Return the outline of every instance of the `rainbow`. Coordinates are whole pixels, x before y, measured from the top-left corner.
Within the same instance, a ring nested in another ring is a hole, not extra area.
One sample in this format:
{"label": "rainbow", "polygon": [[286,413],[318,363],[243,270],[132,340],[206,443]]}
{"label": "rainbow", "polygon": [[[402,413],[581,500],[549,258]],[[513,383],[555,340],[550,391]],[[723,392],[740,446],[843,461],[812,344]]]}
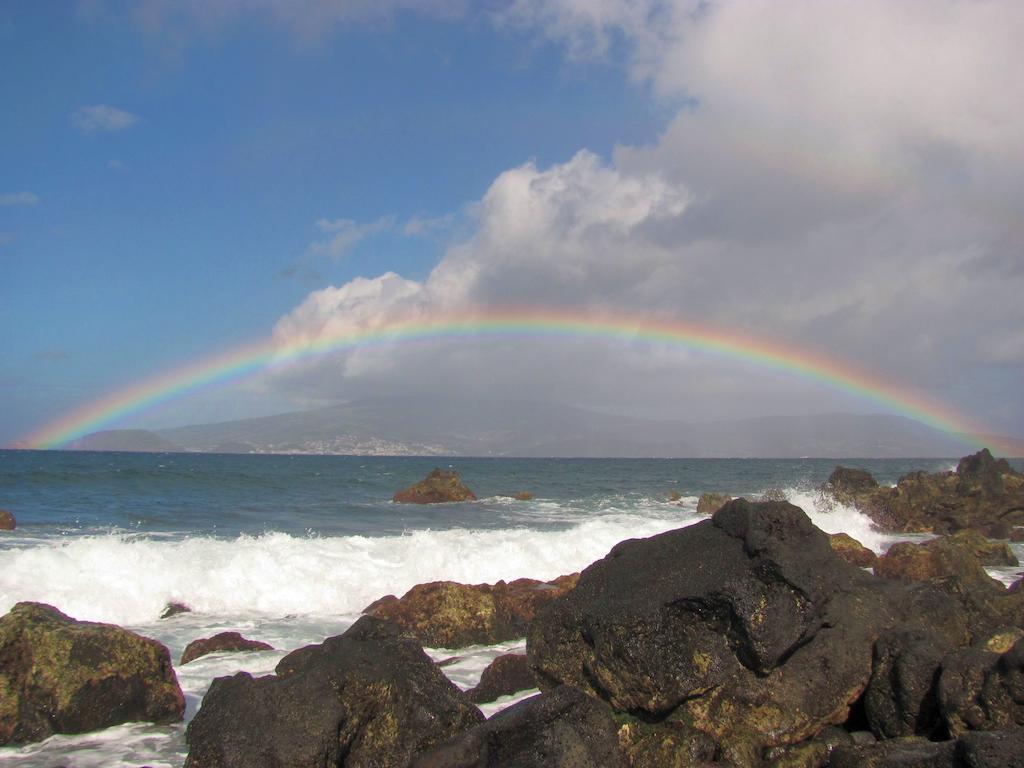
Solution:
{"label": "rainbow", "polygon": [[94,431],[109,428],[145,410],[195,392],[309,358],[347,350],[422,341],[493,337],[547,337],[635,342],[709,352],[758,366],[778,370],[843,391],[884,409],[1003,452],[1010,447],[1019,448],[1015,441],[1003,444],[978,423],[923,394],[821,353],[770,339],[701,324],[618,314],[547,310],[528,308],[440,314],[397,321],[371,328],[356,330],[308,342],[284,345],[272,339],[244,345],[174,369],[122,388],[72,411],[34,431],[21,442],[34,449],[55,449]]}

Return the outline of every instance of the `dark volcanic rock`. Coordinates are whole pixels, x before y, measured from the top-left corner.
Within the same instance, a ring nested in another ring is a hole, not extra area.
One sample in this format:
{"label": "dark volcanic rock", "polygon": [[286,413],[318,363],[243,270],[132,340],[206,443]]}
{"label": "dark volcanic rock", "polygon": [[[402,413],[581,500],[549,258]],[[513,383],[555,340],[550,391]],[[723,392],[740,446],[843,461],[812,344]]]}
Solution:
{"label": "dark volcanic rock", "polygon": [[113,625],[75,621],[49,605],[22,602],[0,619],[0,744],[40,741],[56,733],[82,733],[136,720],[164,724],[179,722],[184,716],[185,701],[173,671],[169,653],[162,644]]}
{"label": "dark volcanic rock", "polygon": [[878,579],[838,558],[826,537],[799,508],[784,502],[754,504],[739,498],[725,506],[709,520],[647,539],[623,542],[581,574],[577,587],[539,613],[529,630],[528,652],[542,689],[569,683],[608,702],[616,712],[679,731],[672,738],[690,760],[703,740],[713,742],[716,759],[742,764],[756,763],[765,747],[792,745],[807,739],[828,725],[844,723],[870,680],[875,639],[897,628],[930,632],[937,642],[957,646],[968,641],[965,612],[954,600],[927,585],[905,585]]}
{"label": "dark volcanic rock", "polygon": [[940,642],[929,632],[898,633],[880,639],[875,648],[871,678],[864,696],[865,713],[874,734],[882,739],[917,735],[935,738],[944,736],[944,726],[940,715],[937,697],[937,686],[943,657],[954,649],[950,644]]}
{"label": "dark volcanic rock", "polygon": [[486,768],[490,766],[505,768],[627,768],[625,758],[619,746],[616,723],[608,706],[572,688],[562,686],[526,700],[506,709],[486,722],[425,754],[413,763],[414,768]]}
{"label": "dark volcanic rock", "polygon": [[976,647],[960,650],[944,658],[938,684],[939,707],[950,735],[958,736],[969,730],[997,730],[1024,724],[1024,641],[1018,641],[1009,651],[999,654]]}
{"label": "dark volcanic rock", "polygon": [[512,694],[538,687],[527,657],[520,654],[507,654],[495,658],[485,669],[477,686],[465,693],[470,701],[475,703],[492,702],[501,696]]}
{"label": "dark volcanic rock", "polygon": [[823,489],[830,493],[841,503],[849,503],[864,495],[875,492],[879,487],[877,482],[867,470],[837,466],[828,479]]}
{"label": "dark volcanic rock", "polygon": [[1015,526],[1024,524],[1024,475],[1015,471],[1005,460],[995,460],[986,448],[978,453],[960,460],[956,471],[935,473],[914,472],[901,477],[895,488],[871,487],[866,478],[852,479],[844,475],[823,485],[823,490],[843,502],[855,506],[870,516],[882,529],[891,531],[949,533],[968,528],[984,532],[1008,535]]}
{"label": "dark volcanic rock", "polygon": [[392,621],[430,647],[456,648],[476,644],[492,644],[523,637],[537,610],[572,588],[578,577],[578,573],[561,577],[551,582],[542,582],[530,579],[518,579],[508,583],[501,581],[496,584],[468,585],[452,582],[434,582],[415,586],[400,599],[389,595],[364,609],[367,614]]}
{"label": "dark volcanic rock", "polygon": [[6,510],[0,509],[0,531],[11,531],[16,529],[16,521],[13,514]]}
{"label": "dark volcanic rock", "polygon": [[180,663],[183,665],[210,653],[227,651],[232,652],[274,650],[272,646],[264,642],[246,639],[237,632],[223,632],[208,638],[200,639],[190,642],[183,652]]}
{"label": "dark volcanic rock", "polygon": [[288,654],[277,666],[275,675],[255,678],[245,673],[215,679],[186,735],[189,748],[186,768],[320,768],[324,766],[404,768],[416,755],[482,721],[482,715],[427,657],[416,642],[402,635],[396,626],[371,617],[363,617],[342,635]]}
{"label": "dark volcanic rock", "polygon": [[904,541],[894,544],[877,562],[874,569],[876,575],[907,581],[921,581],[957,575],[971,584],[999,584],[985,573],[983,565],[1018,565],[1017,559],[1006,543],[990,542],[975,531],[965,530],[952,535],[938,538],[919,544]]}
{"label": "dark volcanic rock", "polygon": [[711,515],[718,511],[724,505],[732,500],[732,497],[726,494],[716,493],[704,493],[699,496],[696,510],[699,515]]}
{"label": "dark volcanic rock", "polygon": [[958,740],[956,747],[956,754],[959,764],[966,768],[1024,768],[1024,728],[1016,727],[1008,730],[992,732],[975,732],[967,733]]}
{"label": "dark volcanic rock", "polygon": [[191,608],[184,604],[179,602],[171,602],[166,604],[164,609],[160,617],[162,619],[166,619],[179,614],[191,612]]}
{"label": "dark volcanic rock", "polygon": [[424,480],[394,494],[393,501],[400,503],[416,503],[421,504],[470,501],[477,500],[475,494],[462,483],[458,473],[453,470],[443,470],[435,467]]}
{"label": "dark volcanic rock", "polygon": [[860,567],[873,567],[877,560],[877,556],[874,552],[846,533],[829,534],[829,542],[832,548],[838,556],[848,563]]}
{"label": "dark volcanic rock", "polygon": [[940,742],[932,742],[920,737],[906,737],[882,741],[867,745],[840,745],[832,752],[828,764],[829,768],[961,768],[955,757],[956,744],[952,741]]}

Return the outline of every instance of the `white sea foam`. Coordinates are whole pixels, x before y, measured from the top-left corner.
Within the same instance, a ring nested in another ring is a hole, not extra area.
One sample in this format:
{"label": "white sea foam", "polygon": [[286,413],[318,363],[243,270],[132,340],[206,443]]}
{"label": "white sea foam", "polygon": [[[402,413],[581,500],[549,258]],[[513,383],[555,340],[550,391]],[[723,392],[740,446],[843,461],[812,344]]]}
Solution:
{"label": "white sea foam", "polygon": [[825,501],[819,491],[806,489],[790,488],[784,490],[790,502],[802,508],[808,515],[816,526],[828,533],[847,533],[867,547],[878,553],[885,551],[897,537],[877,531],[869,517],[852,507],[837,503],[832,500]]}
{"label": "white sea foam", "polygon": [[677,516],[606,515],[564,530],[540,531],[527,529],[419,531],[400,536],[303,538],[277,532],[228,540],[198,537],[169,540],[123,535],[72,538],[3,551],[4,566],[0,574],[0,615],[22,599],[50,603],[76,618],[125,624],[144,624],[155,619],[168,601],[183,602],[199,613],[235,616],[334,615],[355,613],[384,594],[402,594],[417,583],[443,579],[477,583],[524,577],[548,579],[580,569],[606,554],[613,545],[626,538],[648,536],[693,522],[697,518],[680,508]]}

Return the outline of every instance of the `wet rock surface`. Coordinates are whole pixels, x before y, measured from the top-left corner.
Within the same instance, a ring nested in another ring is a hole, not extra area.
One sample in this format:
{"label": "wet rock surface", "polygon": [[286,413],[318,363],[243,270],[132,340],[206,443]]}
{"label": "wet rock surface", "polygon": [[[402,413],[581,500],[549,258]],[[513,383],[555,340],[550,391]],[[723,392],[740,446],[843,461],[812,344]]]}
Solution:
{"label": "wet rock surface", "polygon": [[699,515],[711,515],[718,511],[724,505],[732,500],[732,497],[726,494],[716,493],[704,493],[699,496],[696,510]]}
{"label": "wet rock surface", "polygon": [[413,503],[420,504],[443,503],[470,501],[477,500],[475,494],[466,486],[462,482],[457,472],[453,470],[443,470],[435,467],[424,480],[395,493],[392,500],[398,503]]}
{"label": "wet rock surface", "polygon": [[255,678],[245,673],[216,679],[186,733],[189,750],[185,768],[285,768],[408,766],[415,756],[483,721],[483,716],[428,658],[417,643],[388,622],[364,616],[342,635],[290,653],[279,662],[273,675]]}
{"label": "wet rock surface", "polygon": [[620,748],[616,724],[607,705],[572,688],[562,686],[523,701],[503,711],[479,726],[419,757],[413,764],[414,768],[485,768],[489,766],[508,768],[627,768],[626,757]]}
{"label": "wet rock surface", "polygon": [[485,669],[477,686],[465,692],[469,700],[475,703],[493,702],[499,697],[535,688],[537,685],[527,657],[521,654],[507,654],[495,658]]}
{"label": "wet rock surface", "polygon": [[363,613],[394,622],[429,647],[457,648],[475,644],[493,644],[524,637],[538,609],[556,599],[574,586],[578,575],[573,573],[550,582],[522,579],[494,584],[468,585],[452,582],[434,582],[415,586],[401,598],[387,596],[368,606]]}
{"label": "wet rock surface", "polygon": [[16,527],[16,519],[12,513],[4,509],[0,509],[0,531],[13,531]]}
{"label": "wet rock surface", "polygon": [[[799,508],[784,502],[752,503],[738,498],[724,507],[710,520],[648,539],[623,542],[582,573],[577,587],[539,613],[528,634],[528,653],[542,689],[566,683],[608,702],[617,713],[637,719],[637,730],[652,732],[638,741],[657,746],[646,753],[660,753],[658,765],[670,760],[712,759],[742,765],[759,763],[764,748],[791,745],[806,740],[828,725],[845,723],[871,678],[875,640],[894,630],[919,630],[952,647],[968,642],[967,616],[957,601],[928,585],[905,585],[878,579],[838,558],[824,535]],[[671,741],[673,754],[663,753]]]}
{"label": "wet rock surface", "polygon": [[877,556],[874,552],[846,533],[829,534],[829,543],[835,553],[847,563],[860,567],[873,567],[877,561]]}
{"label": "wet rock surface", "polygon": [[217,652],[233,652],[274,650],[272,646],[264,642],[251,640],[243,637],[237,632],[223,632],[208,638],[199,639],[189,643],[183,652],[180,662],[183,665],[203,656]]}
{"label": "wet rock surface", "polygon": [[186,705],[166,648],[162,644],[113,625],[75,621],[52,606],[36,603],[19,603],[0,620],[0,745],[39,741],[57,733],[83,733],[135,720],[167,725],[181,721]]}
{"label": "wet rock surface", "polygon": [[977,453],[961,459],[955,471],[934,473],[912,472],[900,478],[895,488],[872,486],[873,479],[867,472],[839,467],[822,488],[823,492],[843,503],[854,506],[870,516],[879,527],[886,531],[949,533],[965,529],[973,529],[998,538],[1008,538],[1016,526],[1024,525],[1024,475],[1014,470],[1005,459],[996,460],[986,448]]}

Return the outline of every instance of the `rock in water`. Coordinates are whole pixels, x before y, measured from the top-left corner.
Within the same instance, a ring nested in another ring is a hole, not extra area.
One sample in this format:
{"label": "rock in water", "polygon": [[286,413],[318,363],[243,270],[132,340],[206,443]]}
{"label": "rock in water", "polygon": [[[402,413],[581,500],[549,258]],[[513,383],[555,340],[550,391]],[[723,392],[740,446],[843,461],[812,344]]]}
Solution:
{"label": "rock in water", "polygon": [[718,511],[724,505],[732,500],[732,497],[726,494],[716,493],[704,493],[699,496],[696,510],[699,515],[711,515]]}
{"label": "rock in water", "polygon": [[189,750],[185,768],[320,768],[324,766],[405,768],[417,754],[483,721],[483,716],[428,658],[418,644],[389,623],[365,615],[344,634],[290,653],[277,665],[275,675],[254,678],[246,673],[215,679],[186,733]]}
{"label": "rock in water", "polygon": [[659,755],[640,765],[683,764],[706,756],[741,765],[757,764],[765,748],[799,743],[831,724],[843,724],[871,678],[874,641],[895,628],[930,632],[936,641],[958,647],[969,640],[966,616],[956,601],[928,586],[886,582],[842,561],[802,510],[786,502],[751,503],[739,498],[721,509],[709,520],[647,539],[623,542],[581,574],[577,587],[539,612],[528,633],[528,654],[542,689],[569,684],[608,702],[619,715],[637,719],[631,754]]}
{"label": "rock in water", "polygon": [[424,480],[394,494],[393,501],[400,503],[416,503],[421,504],[451,502],[473,501],[477,498],[473,492],[462,483],[458,473],[453,470],[443,470],[436,467]]}
{"label": "rock in water", "polygon": [[616,724],[607,705],[571,688],[563,686],[507,708],[484,723],[419,757],[413,764],[413,768],[483,768],[487,766],[517,768],[626,768],[625,756],[619,747]]}
{"label": "rock in water", "polygon": [[846,533],[838,533],[829,535],[829,543],[838,556],[848,563],[860,567],[873,567],[878,559],[874,552]]}
{"label": "rock in water", "polygon": [[1006,543],[990,542],[976,531],[964,530],[950,536],[941,537],[923,543],[901,542],[893,545],[877,562],[874,568],[876,575],[906,581],[922,581],[958,575],[965,583],[973,585],[1000,586],[997,581],[988,576],[983,565],[1019,565],[1016,557]]}
{"label": "rock in water", "polygon": [[16,526],[16,521],[13,514],[6,510],[0,509],[0,530],[7,531],[15,530]]}
{"label": "rock in water", "polygon": [[501,581],[495,584],[468,585],[446,581],[416,585],[400,599],[393,596],[383,598],[364,609],[367,614],[392,621],[429,647],[457,648],[477,644],[493,644],[524,637],[538,609],[565,593],[575,585],[578,574],[560,577],[552,582],[542,582],[530,579],[518,579],[508,583]]}
{"label": "rock in water", "polygon": [[469,700],[475,703],[493,702],[500,696],[508,695],[538,687],[526,656],[519,654],[505,654],[494,659],[485,669],[477,686],[465,692]]}
{"label": "rock in water", "polygon": [[162,644],[113,625],[75,621],[49,605],[22,602],[0,619],[0,745],[39,741],[57,733],[82,733],[136,720],[168,725],[183,720],[185,703],[166,648]]}
{"label": "rock in water", "polygon": [[198,658],[211,653],[228,651],[232,652],[274,650],[272,646],[263,642],[246,639],[237,632],[223,632],[208,638],[200,639],[190,642],[183,652],[180,663],[184,665]]}

